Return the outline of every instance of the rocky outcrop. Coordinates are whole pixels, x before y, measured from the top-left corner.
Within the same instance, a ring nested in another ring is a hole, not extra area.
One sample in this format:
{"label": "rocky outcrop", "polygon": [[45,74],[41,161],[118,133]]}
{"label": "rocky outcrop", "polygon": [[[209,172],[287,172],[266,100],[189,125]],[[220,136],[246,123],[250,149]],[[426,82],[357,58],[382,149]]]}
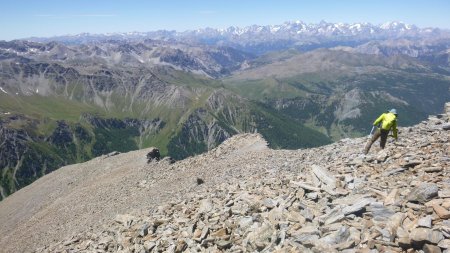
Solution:
{"label": "rocky outcrop", "polygon": [[190,155],[202,153],[213,148],[236,133],[235,129],[226,128],[214,119],[210,119],[211,117],[210,113],[203,109],[199,109],[192,113],[184,123],[179,134],[172,139],[168,146],[169,152],[173,155],[175,159],[183,159]]}
{"label": "rocky outcrop", "polygon": [[[189,72],[198,73],[214,77],[220,77],[230,73],[234,70],[239,69],[242,63],[255,57],[250,54],[230,47],[216,46],[188,45],[184,42],[180,43],[172,41],[145,40],[137,42],[113,40],[104,41],[100,43],[79,45],[65,45],[61,43],[54,42],[46,43],[37,43],[17,40],[8,42],[0,42],[0,53],[5,59],[19,57],[23,56],[29,59],[33,59],[39,62],[54,62],[51,67],[62,68],[58,63],[64,62],[79,67],[83,66],[89,69],[98,64],[104,64],[112,66],[125,66],[129,69],[139,66],[152,67],[158,65],[170,66],[177,69]],[[117,83],[114,75],[99,75],[95,80],[100,81],[101,86],[99,90],[105,90]],[[30,68],[29,76],[36,74],[35,68]]]}
{"label": "rocky outcrop", "polygon": [[[82,120],[85,120],[95,128],[104,129],[127,129],[134,128],[138,130],[138,135],[142,138],[149,135],[153,135],[157,133],[161,129],[167,124],[162,120],[158,118],[154,119],[146,119],[126,118],[122,119],[114,118],[106,118],[93,115],[86,113],[82,115]],[[142,148],[142,144],[140,141],[138,146]]]}
{"label": "rocky outcrop", "polygon": [[1,182],[0,187],[1,199],[5,198],[5,197],[13,192],[17,189],[17,180],[15,177],[18,167],[20,167],[20,162],[24,153],[28,150],[27,143],[30,137],[28,135],[25,130],[18,130],[9,128],[6,126],[4,121],[0,121],[0,167],[2,172],[0,176]]}
{"label": "rocky outcrop", "polygon": [[[450,226],[447,220],[450,214],[449,153],[449,132],[445,127],[450,121],[450,110],[412,127],[401,128],[398,142],[389,141],[384,151],[376,147],[366,156],[361,151],[367,138],[345,139],[333,144],[313,149],[295,150],[271,150],[259,134],[236,135],[207,153],[171,164],[166,161],[147,163],[146,150],[95,159],[90,162],[65,168],[49,175],[45,182],[31,184],[29,191],[36,192],[42,186],[52,190],[52,182],[59,187],[69,172],[77,187],[66,183],[59,194],[53,195],[52,211],[44,208],[39,213],[39,222],[19,224],[4,219],[0,220],[10,236],[0,240],[0,245],[7,251],[37,248],[37,252],[74,251],[168,252],[223,251],[230,252],[266,251],[329,252],[360,252],[413,251],[438,252],[449,250]],[[0,218],[6,209],[13,208],[16,197],[24,200],[29,193],[20,191],[0,204]],[[98,178],[93,173],[87,183],[75,174],[95,166]],[[55,212],[59,205],[66,205],[75,201],[77,205],[63,212]],[[64,223],[65,230],[57,233],[49,228],[58,227],[56,221]],[[89,205],[89,213],[80,212],[85,205]],[[13,239],[20,235],[24,240],[19,243]],[[119,199],[111,206],[110,199]],[[121,189],[117,188],[117,182],[121,182]],[[38,202],[44,205],[49,199]],[[104,221],[98,224],[91,219]],[[52,244],[56,237],[59,242]],[[73,219],[75,212],[79,218]],[[48,231],[44,235],[38,231]]]}

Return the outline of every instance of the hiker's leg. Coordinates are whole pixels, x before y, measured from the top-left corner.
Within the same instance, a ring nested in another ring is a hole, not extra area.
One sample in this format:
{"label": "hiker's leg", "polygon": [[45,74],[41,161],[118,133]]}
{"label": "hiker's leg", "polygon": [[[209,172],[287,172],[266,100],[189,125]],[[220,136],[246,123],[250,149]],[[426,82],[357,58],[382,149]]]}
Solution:
{"label": "hiker's leg", "polygon": [[385,147],[385,146],[389,132],[389,130],[383,130],[383,128],[380,132],[381,137],[380,142],[380,146],[383,150]]}
{"label": "hiker's leg", "polygon": [[370,140],[367,143],[365,147],[365,149],[364,153],[367,154],[369,151],[372,145],[380,136],[380,131],[381,130],[377,129]]}

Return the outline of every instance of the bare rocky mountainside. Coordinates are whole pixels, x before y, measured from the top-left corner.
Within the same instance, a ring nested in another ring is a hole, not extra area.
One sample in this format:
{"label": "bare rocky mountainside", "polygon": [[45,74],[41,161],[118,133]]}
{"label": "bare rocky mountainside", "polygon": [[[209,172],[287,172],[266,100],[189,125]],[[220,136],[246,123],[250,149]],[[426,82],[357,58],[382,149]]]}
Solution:
{"label": "bare rocky mountainside", "polygon": [[385,150],[374,146],[368,155],[362,155],[362,150],[367,138],[346,138],[332,144],[316,148],[295,150],[274,150],[267,147],[267,142],[258,134],[243,134],[234,136],[209,152],[173,163],[166,159],[148,162],[146,156],[150,149],[101,156],[87,162],[64,167],[39,179],[0,202],[0,248],[5,252],[251,252],[259,251],[274,252],[448,252],[450,248],[450,141],[450,103],[446,103],[445,113],[433,116],[415,126],[399,128],[399,141],[389,141]]}

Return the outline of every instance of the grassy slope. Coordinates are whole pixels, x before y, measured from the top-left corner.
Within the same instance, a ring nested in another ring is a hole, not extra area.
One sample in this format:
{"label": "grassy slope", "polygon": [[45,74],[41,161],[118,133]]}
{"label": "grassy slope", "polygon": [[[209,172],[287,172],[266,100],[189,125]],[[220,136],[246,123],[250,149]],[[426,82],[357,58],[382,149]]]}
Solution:
{"label": "grassy slope", "polygon": [[[278,100],[287,101],[297,101],[301,106],[292,106],[282,107],[279,112],[287,115],[289,118],[299,120],[337,139],[343,136],[357,136],[366,132],[367,125],[380,113],[388,108],[395,107],[401,112],[400,125],[410,125],[418,122],[428,115],[440,111],[444,102],[450,99],[450,80],[448,76],[435,73],[432,66],[420,62],[415,59],[399,56],[387,58],[387,57],[354,54],[341,51],[325,50],[321,49],[303,54],[284,52],[279,56],[273,54],[264,56],[254,62],[254,68],[242,71],[224,80],[225,86],[252,100],[265,102],[270,104]],[[336,101],[343,100],[335,94],[343,94],[357,87],[363,93],[363,99],[359,108],[361,112],[360,117],[337,122],[334,113],[334,107],[340,106]],[[329,100],[311,101],[310,95],[326,96]],[[394,98],[384,95],[390,93]],[[385,93],[377,95],[380,91]]]}
{"label": "grassy slope", "polygon": [[292,120],[269,107],[263,104],[258,104],[260,105],[254,106],[255,110],[263,117],[257,117],[257,124],[258,130],[265,138],[268,142],[270,147],[275,148],[293,149],[314,147],[331,143],[331,140],[325,135],[314,129],[304,126],[300,123]]}
{"label": "grassy slope", "polygon": [[[162,105],[148,105],[142,102],[134,102],[130,109],[131,99],[128,97],[112,94],[110,99],[113,101],[113,107],[106,108],[82,102],[83,98],[81,92],[80,86],[75,84],[71,85],[68,89],[74,91],[73,96],[74,100],[70,100],[62,96],[42,96],[38,95],[26,96],[17,96],[8,94],[0,93],[0,117],[5,116],[2,112],[16,113],[23,114],[36,119],[46,122],[46,124],[40,124],[50,132],[54,130],[56,125],[54,121],[59,120],[64,120],[73,124],[79,121],[82,114],[87,113],[93,114],[103,118],[115,118],[122,119],[127,118],[150,119],[160,118],[166,123],[166,127],[162,129],[157,135],[150,135],[142,136],[142,141],[134,132],[129,135],[133,136],[135,144],[131,145],[135,150],[137,142],[141,144],[138,148],[152,146],[161,147],[161,154],[167,154],[167,145],[169,141],[181,128],[181,123],[187,118],[190,113],[203,105],[213,89],[222,86],[221,82],[217,81],[201,76],[187,73],[180,71],[170,71],[164,70],[165,72],[161,74],[165,82],[194,91],[198,95],[187,108],[174,109],[168,108]],[[109,135],[101,131],[96,132],[102,135],[99,138],[104,139]],[[113,133],[114,137],[124,136],[124,133]],[[93,134],[94,129],[90,129]]]}
{"label": "grassy slope", "polygon": [[68,100],[62,97],[44,97],[39,95],[25,96],[7,95],[9,94],[0,93],[0,107],[1,111],[19,114],[23,114],[38,118],[49,118],[55,120],[59,120],[78,121],[82,113],[85,112],[97,114],[105,114],[100,108],[72,100]]}

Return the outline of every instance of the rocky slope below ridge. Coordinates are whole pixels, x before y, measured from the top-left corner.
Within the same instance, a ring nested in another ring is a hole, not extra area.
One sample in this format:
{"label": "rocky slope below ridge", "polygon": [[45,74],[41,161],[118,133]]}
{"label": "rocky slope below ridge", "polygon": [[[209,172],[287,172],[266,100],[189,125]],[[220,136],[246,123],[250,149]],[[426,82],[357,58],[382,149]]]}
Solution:
{"label": "rocky slope below ridge", "polygon": [[450,164],[449,132],[450,104],[447,104],[447,112],[413,127],[400,128],[400,141],[390,142],[385,150],[374,147],[369,155],[364,156],[359,153],[367,139],[344,139],[336,143],[318,148],[301,150],[270,150],[260,135],[250,134],[234,136],[210,152],[172,164],[166,161],[146,163],[145,154],[149,150],[141,150],[113,156],[103,156],[82,164],[68,166],[49,174],[0,202],[0,246],[5,252],[30,251],[39,246],[38,252],[86,251],[165,252],[230,251],[234,252],[255,251],[328,251],[346,250],[353,253],[357,249],[369,252],[399,251],[403,248],[445,249],[449,248],[450,224],[446,220],[449,216],[450,183],[448,179]]}

